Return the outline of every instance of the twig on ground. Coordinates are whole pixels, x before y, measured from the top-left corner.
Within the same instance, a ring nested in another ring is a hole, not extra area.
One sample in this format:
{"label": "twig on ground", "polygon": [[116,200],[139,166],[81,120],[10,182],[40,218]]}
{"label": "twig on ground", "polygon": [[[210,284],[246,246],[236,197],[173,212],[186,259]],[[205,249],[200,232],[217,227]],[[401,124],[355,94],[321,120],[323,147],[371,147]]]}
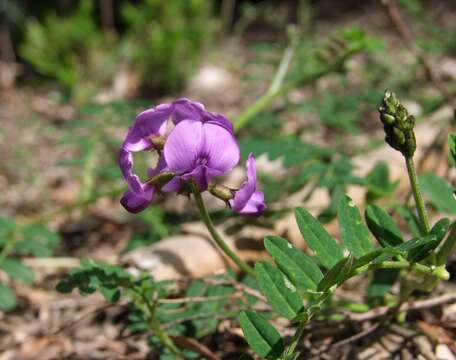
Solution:
{"label": "twig on ground", "polygon": [[[396,312],[400,312],[412,310],[416,310],[423,309],[456,302],[456,294],[452,293],[450,294],[445,294],[441,296],[429,299],[417,301],[407,302],[403,304],[398,308]],[[384,316],[392,308],[386,307],[379,307],[365,313],[351,313],[347,314],[347,318],[345,321],[363,322],[375,319]]]}

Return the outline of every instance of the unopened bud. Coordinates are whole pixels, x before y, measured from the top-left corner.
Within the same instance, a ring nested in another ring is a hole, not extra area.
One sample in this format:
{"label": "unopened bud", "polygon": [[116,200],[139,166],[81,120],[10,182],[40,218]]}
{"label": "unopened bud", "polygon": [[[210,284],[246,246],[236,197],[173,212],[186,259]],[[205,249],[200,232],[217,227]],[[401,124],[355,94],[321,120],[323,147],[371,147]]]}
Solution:
{"label": "unopened bud", "polygon": [[384,126],[385,136],[385,140],[390,146],[399,151],[406,157],[412,157],[416,149],[416,142],[413,129],[415,124],[415,120],[413,116],[408,114],[407,110],[400,102],[392,92],[386,91],[382,102],[379,108],[380,118],[381,121]]}
{"label": "unopened bud", "polygon": [[208,190],[211,194],[220,199],[226,202],[230,200],[234,197],[233,193],[231,189],[223,185],[218,184],[216,185],[211,185]]}
{"label": "unopened bud", "polygon": [[434,269],[432,273],[434,275],[438,278],[446,281],[447,280],[450,278],[450,274],[449,273],[444,266],[439,266]]}
{"label": "unopened bud", "polygon": [[155,186],[159,188],[163,187],[165,185],[171,180],[173,179],[176,174],[172,172],[162,172],[147,181],[147,184]]}

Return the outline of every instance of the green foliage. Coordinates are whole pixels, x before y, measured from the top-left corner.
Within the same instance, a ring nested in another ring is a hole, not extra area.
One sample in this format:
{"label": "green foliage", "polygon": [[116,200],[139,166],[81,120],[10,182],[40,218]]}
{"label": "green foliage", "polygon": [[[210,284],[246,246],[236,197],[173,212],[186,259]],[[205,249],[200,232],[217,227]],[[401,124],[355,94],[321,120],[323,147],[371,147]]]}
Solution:
{"label": "green foliage", "polygon": [[73,90],[82,83],[85,90],[77,90],[89,93],[79,95],[85,97],[94,92],[93,87],[101,84],[111,78],[114,72],[114,64],[107,54],[106,42],[101,33],[97,28],[94,18],[94,2],[89,0],[82,0],[74,14],[67,18],[61,18],[55,12],[48,14],[43,22],[33,20],[27,23],[24,42],[21,48],[21,54],[39,73],[55,79],[69,91]]}
{"label": "green foliage", "polygon": [[104,86],[111,84],[114,77],[119,68],[119,63],[132,70],[140,79],[141,84],[156,90],[176,90],[182,86],[197,64],[204,48],[210,38],[215,25],[210,17],[210,3],[200,0],[163,2],[156,0],[148,0],[141,4],[124,3],[120,11],[127,30],[118,36],[103,33],[96,23],[95,3],[90,0],[82,0],[75,11],[67,17],[60,17],[54,12],[49,13],[43,21],[31,20],[26,25],[24,42],[21,47],[20,51],[25,60],[30,63],[37,72],[56,80],[64,87],[67,92],[81,102],[85,102],[90,99]]}
{"label": "green foliage", "polygon": [[168,90],[175,90],[181,87],[184,81],[194,69],[200,57],[202,51],[210,38],[214,28],[213,20],[209,17],[210,7],[210,2],[202,0],[174,1],[146,0],[143,4],[137,5],[126,3],[121,12],[127,25],[127,29],[123,46],[124,54],[133,68],[138,70],[145,85],[154,88],[164,88]]}
{"label": "green foliage", "polygon": [[323,276],[320,269],[311,258],[295,248],[285,239],[275,236],[269,236],[265,238],[265,247],[280,269],[289,279],[296,288],[306,291],[309,290],[315,291]]}
{"label": "green foliage", "polygon": [[247,341],[252,349],[260,356],[267,359],[278,359],[284,351],[284,347],[282,339],[280,335],[275,328],[271,326],[263,316],[253,311],[242,311],[239,317],[239,321]]}
{"label": "green foliage", "polygon": [[297,208],[295,211],[296,220],[302,235],[304,239],[313,251],[317,259],[327,268],[331,268],[343,258],[343,254],[342,249],[317,220],[306,210],[302,208]]}
{"label": "green foliage", "polygon": [[391,217],[385,210],[374,204],[370,204],[366,209],[365,215],[367,226],[368,224],[369,229],[383,247],[393,247],[400,244],[404,241],[402,237],[400,229]]}
{"label": "green foliage", "polygon": [[452,186],[446,181],[440,177],[432,173],[426,173],[420,177],[420,181],[423,191],[428,197],[434,206],[439,210],[447,214],[456,215],[456,200],[453,194],[454,190]]}
{"label": "green foliage", "polygon": [[[6,274],[10,281],[17,280],[25,284],[31,284],[34,280],[34,273],[32,269],[22,263],[19,255],[47,256],[51,256],[59,242],[58,235],[38,224],[28,225],[18,224],[12,219],[4,217],[0,217],[0,271]],[[0,309],[6,311],[14,309],[16,305],[16,298],[13,289],[6,284],[0,283]]]}
{"label": "green foliage", "polygon": [[0,282],[0,310],[5,311],[13,310],[16,306],[16,301],[17,303],[16,297],[14,292],[11,288],[4,284]]}
{"label": "green foliage", "polygon": [[373,250],[373,246],[371,242],[368,229],[362,222],[360,213],[356,206],[349,197],[345,196],[340,201],[338,209],[338,215],[340,234],[342,240],[346,248],[357,258],[359,258]]}
{"label": "green foliage", "polygon": [[303,308],[303,304],[301,298],[293,284],[290,281],[281,271],[268,262],[264,261],[259,261],[255,267],[255,271],[260,288],[275,311],[290,320],[294,319],[299,314]]}

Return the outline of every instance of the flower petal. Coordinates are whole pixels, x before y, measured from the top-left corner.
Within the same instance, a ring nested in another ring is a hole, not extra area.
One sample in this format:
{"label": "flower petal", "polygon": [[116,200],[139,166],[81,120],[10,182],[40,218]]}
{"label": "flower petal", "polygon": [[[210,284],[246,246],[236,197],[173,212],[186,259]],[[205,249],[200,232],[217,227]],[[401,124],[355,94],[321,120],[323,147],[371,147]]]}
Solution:
{"label": "flower petal", "polygon": [[264,196],[263,192],[259,191],[256,191],[251,197],[244,207],[238,211],[237,212],[243,215],[258,216],[262,214],[265,210],[266,209],[266,205],[264,201]]}
{"label": "flower petal", "polygon": [[203,144],[200,155],[207,158],[207,167],[218,171],[223,174],[233,169],[239,161],[239,147],[233,135],[223,127],[212,123],[203,123]]}
{"label": "flower petal", "polygon": [[150,187],[147,191],[140,195],[130,190],[126,191],[122,197],[120,202],[124,208],[128,211],[132,213],[137,213],[145,209],[151,202],[153,198],[155,192],[154,188]]}
{"label": "flower petal", "polygon": [[137,193],[143,192],[144,185],[136,174],[133,173],[133,154],[129,151],[122,147],[119,151],[118,158],[119,165],[121,170],[124,177],[127,182],[129,189]]}
{"label": "flower petal", "polygon": [[175,128],[171,132],[164,146],[164,158],[171,172],[172,171],[181,174],[193,170],[199,155],[202,144],[202,128],[203,124],[201,122],[189,120],[183,120],[177,124]]}
{"label": "flower petal", "polygon": [[204,105],[198,102],[193,102],[186,98],[181,98],[173,102],[173,110],[172,119],[173,123],[177,125],[180,122],[184,120],[188,120],[203,121],[203,115],[205,111]]}
{"label": "flower petal", "polygon": [[151,148],[152,146],[150,138],[154,136],[164,135],[166,129],[167,121],[171,114],[172,108],[171,104],[162,104],[158,106],[144,111],[137,116],[133,125],[128,131],[123,146],[127,150],[135,152]]}
{"label": "flower petal", "polygon": [[260,215],[265,210],[266,206],[264,202],[264,195],[261,191],[256,191],[257,180],[255,163],[255,159],[252,153],[250,153],[246,162],[247,181],[243,183],[240,189],[235,193],[234,198],[229,201],[231,208],[238,213],[246,215]]}
{"label": "flower petal", "polygon": [[214,124],[221,126],[227,130],[232,134],[234,134],[234,132],[233,125],[229,119],[222,115],[218,113],[212,112],[205,112],[203,122]]}

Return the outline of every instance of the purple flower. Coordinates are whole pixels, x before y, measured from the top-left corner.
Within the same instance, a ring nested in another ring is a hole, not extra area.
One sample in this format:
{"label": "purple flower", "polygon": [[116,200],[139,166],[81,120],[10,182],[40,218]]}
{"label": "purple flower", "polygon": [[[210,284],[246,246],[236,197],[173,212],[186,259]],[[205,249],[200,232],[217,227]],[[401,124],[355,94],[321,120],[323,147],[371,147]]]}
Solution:
{"label": "purple flower", "polygon": [[164,146],[164,157],[169,170],[178,174],[179,178],[185,181],[191,179],[195,181],[200,191],[206,190],[210,181],[213,177],[222,175],[230,171],[236,166],[239,161],[239,147],[229,127],[224,123],[219,122],[220,118],[213,118],[214,114],[204,114],[207,121],[202,122],[189,120],[181,120],[171,132]]}
{"label": "purple flower", "polygon": [[229,204],[233,210],[243,215],[258,216],[262,214],[266,208],[266,205],[264,201],[264,193],[256,190],[257,182],[255,162],[254,156],[250,152],[246,164],[247,180],[235,194],[233,199],[229,200]]}
{"label": "purple flower", "polygon": [[[170,121],[177,126],[171,132],[171,135],[177,129],[178,134],[182,123],[185,129],[187,123],[192,123],[202,125],[216,136],[223,132],[222,138],[229,138],[228,143],[234,142],[236,148],[235,152],[239,152],[233,136],[233,127],[230,121],[222,115],[206,111],[202,104],[182,98],[168,104],[162,104],[144,111],[137,115],[134,123],[129,129],[119,152],[119,166],[128,185],[128,190],[121,199],[121,203],[128,211],[136,213],[145,209],[151,202],[157,190],[153,185],[141,181],[139,177],[133,173],[133,153],[150,150],[156,148],[153,139],[159,137],[167,137],[169,130]],[[181,181],[194,177],[196,181],[202,190],[207,187],[207,183],[212,177],[226,172],[236,165],[239,155],[237,155],[236,163],[230,167],[224,162],[218,164],[212,151],[207,151],[211,146],[208,140],[208,146],[205,150],[206,157],[200,159],[201,164],[211,158],[211,165],[196,166],[193,171],[188,171],[191,167],[180,162],[176,168],[176,161],[173,162],[175,168],[181,170],[182,177],[176,177],[160,189],[166,192],[179,190],[181,186]],[[171,171],[163,156],[161,156],[156,168],[150,168],[147,176],[152,177],[163,171]],[[185,139],[198,137],[203,139],[201,130],[198,134],[183,131],[183,139],[177,139],[173,136],[175,142],[190,145]]]}

